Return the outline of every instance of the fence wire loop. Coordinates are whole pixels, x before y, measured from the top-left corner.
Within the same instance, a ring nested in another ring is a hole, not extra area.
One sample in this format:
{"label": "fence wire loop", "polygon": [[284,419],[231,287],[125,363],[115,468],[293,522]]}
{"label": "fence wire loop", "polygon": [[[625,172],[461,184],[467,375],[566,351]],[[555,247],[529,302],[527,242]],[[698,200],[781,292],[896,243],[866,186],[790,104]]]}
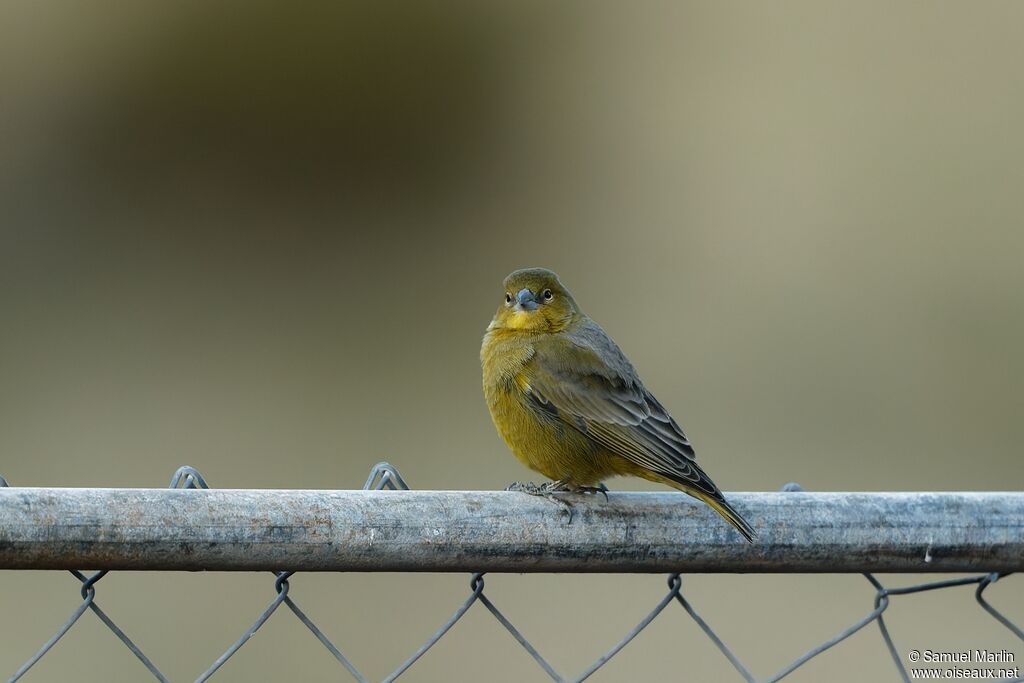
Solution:
{"label": "fence wire loop", "polygon": [[193,467],[185,465],[178,468],[172,477],[169,488],[174,489],[180,488],[185,489],[197,488],[206,489],[210,487],[201,473]]}
{"label": "fence wire loop", "polygon": [[81,593],[84,600],[87,596],[87,593],[92,592],[94,593],[94,585],[108,573],[107,569],[95,573],[91,576],[87,577],[77,570],[72,570],[71,573],[82,582]]}
{"label": "fence wire loop", "polygon": [[382,490],[386,488],[392,490],[410,490],[410,488],[395,467],[387,462],[383,461],[376,464],[371,470],[368,478],[363,487],[364,490]]}
{"label": "fence wire loop", "polygon": [[[987,588],[1010,574],[995,572],[987,574],[935,581],[900,587],[886,587],[872,574],[863,574],[874,590],[872,610],[845,629],[807,651],[769,677],[757,679],[696,610],[683,593],[683,578],[678,572],[667,576],[668,591],[628,633],[579,674],[571,679],[564,678],[513,623],[486,595],[484,573],[473,573],[469,583],[470,593],[446,621],[420,645],[418,649],[381,680],[390,683],[404,674],[450,631],[478,601],[510,634],[519,645],[551,679],[560,683],[569,680],[580,683],[602,668],[638,635],[651,625],[670,603],[677,602],[747,683],[775,683],[826,651],[846,640],[872,622],[877,622],[884,646],[903,681],[911,681],[883,617],[893,597],[975,584],[975,600],[983,610],[1024,642],[1024,631],[984,598]],[[292,570],[274,571],[274,597],[252,624],[205,670],[196,677],[196,683],[208,680],[244,646],[284,603],[291,611],[357,682],[366,683],[370,681],[296,603],[290,595]],[[143,652],[96,603],[96,585],[109,571],[101,570],[89,575],[73,569],[71,573],[79,582],[82,601],[48,641],[6,680],[11,683],[19,679],[52,649],[86,611],[91,610],[136,657],[156,680],[167,683],[167,679]],[[368,490],[408,490],[409,486],[395,467],[385,461],[372,467],[363,489]],[[174,474],[168,487],[172,489],[206,489],[210,486],[198,469],[183,465]],[[782,491],[804,491],[798,483],[789,482]],[[9,482],[0,475],[0,487],[9,487]],[[1024,683],[1024,676],[1010,680]]]}

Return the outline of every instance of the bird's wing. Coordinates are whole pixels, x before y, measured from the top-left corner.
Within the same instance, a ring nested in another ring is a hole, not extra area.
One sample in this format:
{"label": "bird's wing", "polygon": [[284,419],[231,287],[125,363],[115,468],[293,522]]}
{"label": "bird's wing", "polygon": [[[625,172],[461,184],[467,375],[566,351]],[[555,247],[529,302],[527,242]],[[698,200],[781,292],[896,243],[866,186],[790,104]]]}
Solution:
{"label": "bird's wing", "polygon": [[540,410],[554,414],[609,450],[644,468],[717,497],[722,494],[696,464],[694,451],[683,431],[652,394],[643,386],[629,362],[615,344],[596,324],[582,334],[553,339],[537,348],[534,357],[524,368],[525,388]]}

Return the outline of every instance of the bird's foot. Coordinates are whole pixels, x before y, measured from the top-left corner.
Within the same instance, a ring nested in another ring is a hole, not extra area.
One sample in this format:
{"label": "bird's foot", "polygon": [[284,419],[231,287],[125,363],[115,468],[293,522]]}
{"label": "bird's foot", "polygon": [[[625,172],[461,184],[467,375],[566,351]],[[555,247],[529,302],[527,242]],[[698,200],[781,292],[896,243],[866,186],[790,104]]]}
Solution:
{"label": "bird's foot", "polygon": [[607,502],[608,500],[608,487],[603,483],[601,483],[596,486],[578,486],[572,489],[573,492],[589,494],[602,494]]}
{"label": "bird's foot", "polygon": [[596,486],[585,486],[575,484],[565,479],[550,482],[540,487],[548,492],[565,492],[589,494],[602,494],[608,501],[608,490],[604,483],[600,483]]}
{"label": "bird's foot", "polygon": [[520,492],[526,493],[532,495],[542,495],[543,491],[543,487],[533,482],[517,482],[510,483],[505,489],[505,491]]}
{"label": "bird's foot", "polygon": [[555,481],[539,485],[532,482],[514,482],[505,488],[506,491],[522,492],[530,495],[543,497],[547,500],[557,503],[564,508],[568,515],[568,522],[571,523],[573,518],[573,509],[570,503],[554,495],[556,493],[570,491],[570,490],[563,481]]}

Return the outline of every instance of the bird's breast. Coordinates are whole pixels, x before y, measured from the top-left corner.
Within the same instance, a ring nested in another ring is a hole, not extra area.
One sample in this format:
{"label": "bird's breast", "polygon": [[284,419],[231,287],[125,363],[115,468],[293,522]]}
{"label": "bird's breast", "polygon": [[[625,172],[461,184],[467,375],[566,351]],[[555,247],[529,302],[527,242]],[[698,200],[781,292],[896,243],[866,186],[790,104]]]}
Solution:
{"label": "bird's breast", "polygon": [[582,484],[588,484],[601,480],[607,467],[604,463],[595,461],[595,445],[584,435],[563,420],[556,410],[543,408],[533,396],[529,380],[530,362],[536,362],[534,348],[530,343],[512,338],[493,337],[489,334],[485,339],[481,354],[485,396],[492,419],[500,435],[513,453],[522,463],[552,479],[570,479]]}

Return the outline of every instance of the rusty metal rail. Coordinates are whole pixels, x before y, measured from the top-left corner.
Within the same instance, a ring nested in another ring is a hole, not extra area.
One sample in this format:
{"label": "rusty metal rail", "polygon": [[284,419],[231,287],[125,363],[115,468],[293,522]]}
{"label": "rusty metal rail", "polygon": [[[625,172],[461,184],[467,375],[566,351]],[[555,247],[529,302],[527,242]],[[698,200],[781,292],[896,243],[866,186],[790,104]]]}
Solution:
{"label": "rusty metal rail", "polygon": [[516,492],[309,490],[0,488],[0,569],[270,570],[315,571],[603,572],[1009,572],[1024,570],[1024,493],[996,492],[911,493],[812,493],[804,492],[732,493],[727,496],[756,529],[760,537],[750,546],[706,507],[679,493],[612,493],[607,497],[560,493],[557,501]]}
{"label": "rusty metal rail", "polygon": [[[862,567],[902,571],[945,571],[983,563],[995,571],[897,587],[885,586],[872,573],[863,574],[874,590],[871,612],[804,653],[767,678],[756,678],[683,594],[680,571],[669,573],[667,592],[635,627],[583,671],[566,678],[485,594],[483,572],[473,572],[469,594],[448,619],[383,680],[390,683],[403,675],[478,603],[485,607],[553,681],[585,681],[652,624],[671,603],[678,602],[746,683],[775,683],[874,622],[902,682],[912,681],[884,618],[893,597],[969,587],[981,609],[1024,642],[1024,631],[984,596],[985,590],[1021,565],[1021,494],[983,493],[925,494],[802,494],[798,485],[788,484],[784,494],[733,494],[761,532],[760,542],[749,548],[706,510],[675,494],[619,494],[606,501],[574,497],[557,500],[534,499],[522,494],[411,492],[397,470],[387,462],[374,466],[361,494],[351,491],[209,491],[204,477],[189,465],[179,468],[170,482],[171,497],[151,489],[14,489],[0,476],[0,558],[19,568],[101,563],[107,567],[89,575],[72,568],[82,600],[49,640],[11,675],[7,683],[17,681],[47,654],[88,610],[93,612],[159,682],[169,679],[96,602],[96,584],[115,566],[139,569],[260,569],[273,560],[301,569],[452,569],[471,565],[496,569],[584,571],[655,571],[662,563],[714,571],[854,571]],[[194,679],[201,683],[215,675],[283,605],[312,633],[357,682],[368,683],[369,679],[294,601],[289,588],[295,569],[274,571],[274,598],[244,633]],[[1024,683],[1017,666],[1002,671],[1012,683]]]}

